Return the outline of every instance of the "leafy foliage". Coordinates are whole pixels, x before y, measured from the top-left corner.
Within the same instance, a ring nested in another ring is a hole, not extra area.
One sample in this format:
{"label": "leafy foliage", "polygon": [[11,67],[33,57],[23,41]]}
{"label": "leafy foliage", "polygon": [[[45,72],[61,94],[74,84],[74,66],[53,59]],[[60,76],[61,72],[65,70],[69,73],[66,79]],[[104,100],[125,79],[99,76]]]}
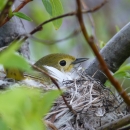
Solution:
{"label": "leafy foliage", "polygon": [[[40,90],[36,89],[29,88],[25,87],[15,88],[11,90],[9,90],[5,92],[1,92],[0,95],[0,113],[3,120],[0,120],[1,125],[2,123],[3,130],[6,130],[6,126],[7,124],[7,126],[13,130],[19,130],[17,129],[24,130],[34,130],[38,129],[39,130],[43,130],[44,126],[42,120],[43,116],[48,112],[54,100],[55,99],[60,95],[59,91],[51,91],[46,93],[42,93]],[[5,126],[5,122],[6,124]]]}
{"label": "leafy foliage", "polygon": [[[58,16],[63,14],[63,9],[62,4],[60,0],[42,0],[43,3],[45,7],[47,12],[48,12],[52,19],[53,16],[54,17]],[[58,19],[58,20],[53,21],[53,23],[56,29],[58,29],[62,24],[62,19]]]}
{"label": "leafy foliage", "polygon": [[7,0],[0,0],[0,11],[2,11],[4,7],[7,2]]}
{"label": "leafy foliage", "polygon": [[[130,72],[129,74],[130,68],[130,64],[129,63],[125,65],[123,65],[121,66],[118,71],[116,71],[113,75],[114,77],[118,79],[122,78],[126,79],[130,78]],[[107,86],[111,86],[111,83],[107,80],[105,84]]]}
{"label": "leafy foliage", "polygon": [[13,16],[14,15],[25,20],[29,21],[33,21],[30,17],[25,14],[21,12],[13,12]]}
{"label": "leafy foliage", "polygon": [[20,44],[17,42],[13,42],[7,49],[2,51],[0,57],[0,64],[4,65],[4,67],[6,67],[11,68],[9,67],[17,68],[22,70],[31,71],[30,65],[28,63],[22,56],[18,55],[15,51],[16,50],[20,47]]}

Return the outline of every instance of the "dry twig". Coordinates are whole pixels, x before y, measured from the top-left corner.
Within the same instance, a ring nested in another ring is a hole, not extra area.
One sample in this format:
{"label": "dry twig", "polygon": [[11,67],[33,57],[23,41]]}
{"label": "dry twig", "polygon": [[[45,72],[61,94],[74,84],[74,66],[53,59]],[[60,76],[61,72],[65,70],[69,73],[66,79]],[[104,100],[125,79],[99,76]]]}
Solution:
{"label": "dry twig", "polygon": [[47,45],[52,45],[56,43],[63,42],[61,41],[67,40],[73,37],[74,37],[80,33],[82,31],[79,29],[74,30],[69,36],[68,36],[64,38],[52,41],[48,40],[43,40],[35,37],[31,35],[28,35],[28,38],[32,38],[34,40],[38,42],[40,42]]}
{"label": "dry twig", "polygon": [[[34,0],[25,0],[12,12],[17,12],[21,9],[28,3]],[[10,17],[9,14],[9,12],[7,13],[8,15],[7,16],[3,18],[3,20],[0,25],[0,28],[2,26],[7,22],[13,17],[13,13]],[[15,1],[13,0],[12,0],[13,2]],[[9,1],[10,3],[10,0]]]}
{"label": "dry twig", "polygon": [[0,14],[0,27],[4,24],[5,18],[6,16],[6,18],[9,17],[9,12],[11,7],[14,2],[14,0],[8,0],[4,8]]}
{"label": "dry twig", "polygon": [[[129,114],[127,115],[122,118],[112,122],[104,125],[98,128],[97,130],[115,130],[130,123],[130,115]],[[128,130],[128,129],[127,128],[127,130]]]}

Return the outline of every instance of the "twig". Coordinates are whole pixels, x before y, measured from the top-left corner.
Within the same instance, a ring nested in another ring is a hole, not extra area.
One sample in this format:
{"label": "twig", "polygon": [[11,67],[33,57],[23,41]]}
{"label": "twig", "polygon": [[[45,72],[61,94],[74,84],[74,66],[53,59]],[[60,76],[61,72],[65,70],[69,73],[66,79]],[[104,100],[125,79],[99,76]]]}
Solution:
{"label": "twig", "polygon": [[[95,28],[95,24],[91,13],[88,13],[88,17],[91,24],[92,32],[93,38],[94,36],[95,41],[97,44],[98,49],[100,49],[99,43],[97,38]],[[86,5],[84,0],[81,0],[81,5],[82,3],[83,8],[87,10],[88,9],[87,5]]]}
{"label": "twig", "polygon": [[[72,12],[68,13],[55,17],[50,19],[46,21],[45,21],[39,25],[33,30],[30,32],[31,35],[37,32],[37,30],[41,29],[43,25],[44,25],[48,23],[53,21],[64,17],[77,15],[77,11]],[[102,7],[104,4],[105,6],[106,1],[104,1],[104,2],[100,4],[100,5],[95,7],[95,8],[87,10],[82,10],[82,13],[92,13],[96,11]]]}
{"label": "twig", "polygon": [[64,96],[62,93],[62,92],[58,84],[55,80],[54,78],[49,75],[42,69],[34,65],[31,65],[33,68],[39,71],[48,76],[51,80],[56,86],[60,92],[64,102],[65,102],[66,105],[69,109],[74,115],[78,115],[77,114],[75,110],[74,111],[71,105],[69,105]]}
{"label": "twig", "polygon": [[25,5],[34,0],[25,0],[12,12],[17,12],[22,9]]}
{"label": "twig", "polygon": [[31,38],[36,41],[39,42],[40,42],[47,45],[52,45],[56,43],[63,42],[61,41],[67,40],[79,34],[81,31],[82,30],[78,29],[76,30],[75,30],[68,36],[64,38],[52,41],[50,40],[43,40],[35,37],[31,35],[29,35],[27,34],[29,38]]}
{"label": "twig", "polygon": [[[28,3],[34,0],[24,0],[13,12],[17,12],[21,9]],[[4,19],[0,25],[0,28],[2,26],[7,22],[13,17],[13,13],[12,14],[11,16],[8,15],[4,18],[2,19]],[[13,0],[12,0],[13,2],[15,1]],[[9,1],[10,3],[10,0]]]}
{"label": "twig", "polygon": [[[35,28],[28,34],[31,35],[32,35],[36,33],[37,32],[42,30],[42,26],[48,23],[61,18],[69,16],[77,15],[77,14],[76,10],[75,12],[72,12],[65,14],[55,17],[43,22]],[[104,2],[100,4],[100,5],[95,7],[95,8],[88,10],[83,10],[82,13],[90,13],[91,11],[91,13],[96,11],[102,7],[104,4],[105,6],[106,1],[104,1]],[[19,35],[21,36],[16,37],[16,39],[14,39],[14,41],[21,40],[22,41],[18,41],[18,44],[22,44],[24,41],[28,39],[28,36],[26,35],[24,35],[24,37],[22,37],[23,35]],[[20,39],[21,37],[23,38],[21,39]]]}
{"label": "twig", "polygon": [[11,7],[14,2],[14,0],[8,0],[4,8],[0,14],[0,28],[2,26],[4,22],[4,18],[7,17],[9,17],[8,14],[9,16],[9,12]]}
{"label": "twig", "polygon": [[115,130],[124,126],[130,123],[130,114],[124,117],[122,117],[122,118],[107,124],[102,126],[97,129],[98,130]]}
{"label": "twig", "polygon": [[127,125],[129,126],[124,126],[124,127],[117,129],[120,130],[130,130],[130,124]]}
{"label": "twig", "polygon": [[110,81],[122,97],[127,105],[128,105],[129,108],[130,106],[130,99],[126,92],[124,90],[117,81],[118,80],[115,80],[113,76],[111,74],[104,60],[98,51],[97,47],[95,45],[94,40],[92,36],[90,38],[89,36],[86,29],[85,28],[84,22],[83,21],[81,9],[80,0],[76,0],[78,9],[77,10],[77,16],[82,32],[86,40],[92,49],[94,53],[99,61],[102,68],[102,69]]}
{"label": "twig", "polygon": [[47,126],[53,130],[58,130],[56,127],[52,122],[46,120],[44,121]]}

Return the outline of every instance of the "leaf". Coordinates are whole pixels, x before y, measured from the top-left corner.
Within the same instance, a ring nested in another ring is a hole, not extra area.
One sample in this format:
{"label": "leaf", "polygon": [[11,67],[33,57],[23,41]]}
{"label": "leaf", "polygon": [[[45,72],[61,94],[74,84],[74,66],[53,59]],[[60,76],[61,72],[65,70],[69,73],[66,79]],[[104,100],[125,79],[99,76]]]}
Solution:
{"label": "leaf", "polygon": [[20,18],[24,19],[28,21],[33,21],[30,17],[25,14],[21,12],[13,12],[13,16],[14,15]]}
{"label": "leaf", "polygon": [[7,0],[0,0],[0,11],[2,11],[7,2]]}
{"label": "leaf", "polygon": [[[15,53],[10,54],[9,57],[8,56],[8,51],[5,55],[5,58],[7,59],[5,59],[1,61],[0,62],[2,64],[6,67],[9,68],[11,67],[21,69],[19,70],[24,70],[29,71],[30,70],[30,66],[26,60],[21,56]],[[8,58],[6,58],[7,56]]]}
{"label": "leaf", "polygon": [[[130,74],[127,72],[122,71],[114,73],[113,77],[114,76],[116,78],[130,78]],[[112,85],[110,81],[108,79],[105,83],[105,86],[111,86]]]}
{"label": "leaf", "polygon": [[113,75],[113,76],[117,78],[130,78],[130,74],[127,72],[121,71],[116,73]]}
{"label": "leaf", "polygon": [[116,32],[119,32],[120,30],[119,26],[118,25],[114,26],[116,27]]}
{"label": "leaf", "polygon": [[123,66],[118,70],[120,71],[126,71],[130,70],[130,63],[128,64],[127,64]]}
{"label": "leaf", "polygon": [[43,92],[35,88],[35,89],[24,87],[18,87],[13,89],[3,92],[5,93],[0,93],[0,113],[2,118],[9,127],[13,130],[43,130],[43,124],[42,119],[45,114],[49,111],[51,106],[53,102],[59,95],[59,91],[57,90],[51,91],[44,94]]}
{"label": "leaf", "polygon": [[43,3],[45,7],[47,12],[52,16],[52,6],[50,0],[42,0]]}
{"label": "leaf", "polygon": [[43,115],[45,115],[48,111],[49,113],[49,108],[51,107],[54,100],[55,99],[60,95],[60,94],[59,90],[55,91],[51,91],[47,93],[44,94],[41,105],[43,106],[41,107],[43,110],[42,116]]}
{"label": "leaf", "polygon": [[101,50],[106,44],[106,43],[102,41],[98,41],[101,43],[99,43]]}
{"label": "leaf", "polygon": [[108,79],[105,83],[106,88],[107,87],[110,87],[112,85],[110,81]]}
{"label": "leaf", "polygon": [[7,126],[7,125],[2,119],[1,117],[0,120],[0,130],[10,130]]}
{"label": "leaf", "polygon": [[115,73],[119,72],[124,71],[129,71],[130,69],[130,63],[125,65],[124,65],[120,67],[118,71]]}
{"label": "leaf", "polygon": [[4,67],[11,67],[16,68],[27,71],[31,71],[30,65],[28,63],[23,57],[17,54],[16,54],[15,50],[16,50],[20,47],[19,43],[15,42],[17,43],[14,43],[11,45],[5,50],[1,52],[0,57],[0,64],[4,65]]}
{"label": "leaf", "polygon": [[[58,16],[63,14],[63,8],[62,4],[60,0],[42,0],[43,3],[45,7],[47,12],[50,14],[51,18],[54,17]],[[59,28],[62,24],[62,19],[58,19],[54,21],[53,22],[54,27],[55,25],[55,29],[59,29]]]}

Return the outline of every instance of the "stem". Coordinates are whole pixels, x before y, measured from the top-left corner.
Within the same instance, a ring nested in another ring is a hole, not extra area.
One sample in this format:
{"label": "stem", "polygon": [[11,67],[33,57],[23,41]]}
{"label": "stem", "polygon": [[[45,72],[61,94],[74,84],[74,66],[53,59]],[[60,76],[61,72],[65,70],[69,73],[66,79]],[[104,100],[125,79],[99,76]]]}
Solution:
{"label": "stem", "polygon": [[77,16],[82,32],[84,36],[84,37],[93,51],[97,58],[99,62],[102,69],[110,81],[119,93],[124,100],[125,102],[128,106],[129,108],[130,106],[130,99],[126,92],[124,90],[117,81],[118,80],[115,80],[113,76],[111,74],[104,60],[98,51],[98,50],[94,42],[94,41],[93,37],[89,37],[89,36],[86,29],[85,28],[84,22],[83,21],[81,9],[80,0],[76,0],[78,9],[77,10]]}

